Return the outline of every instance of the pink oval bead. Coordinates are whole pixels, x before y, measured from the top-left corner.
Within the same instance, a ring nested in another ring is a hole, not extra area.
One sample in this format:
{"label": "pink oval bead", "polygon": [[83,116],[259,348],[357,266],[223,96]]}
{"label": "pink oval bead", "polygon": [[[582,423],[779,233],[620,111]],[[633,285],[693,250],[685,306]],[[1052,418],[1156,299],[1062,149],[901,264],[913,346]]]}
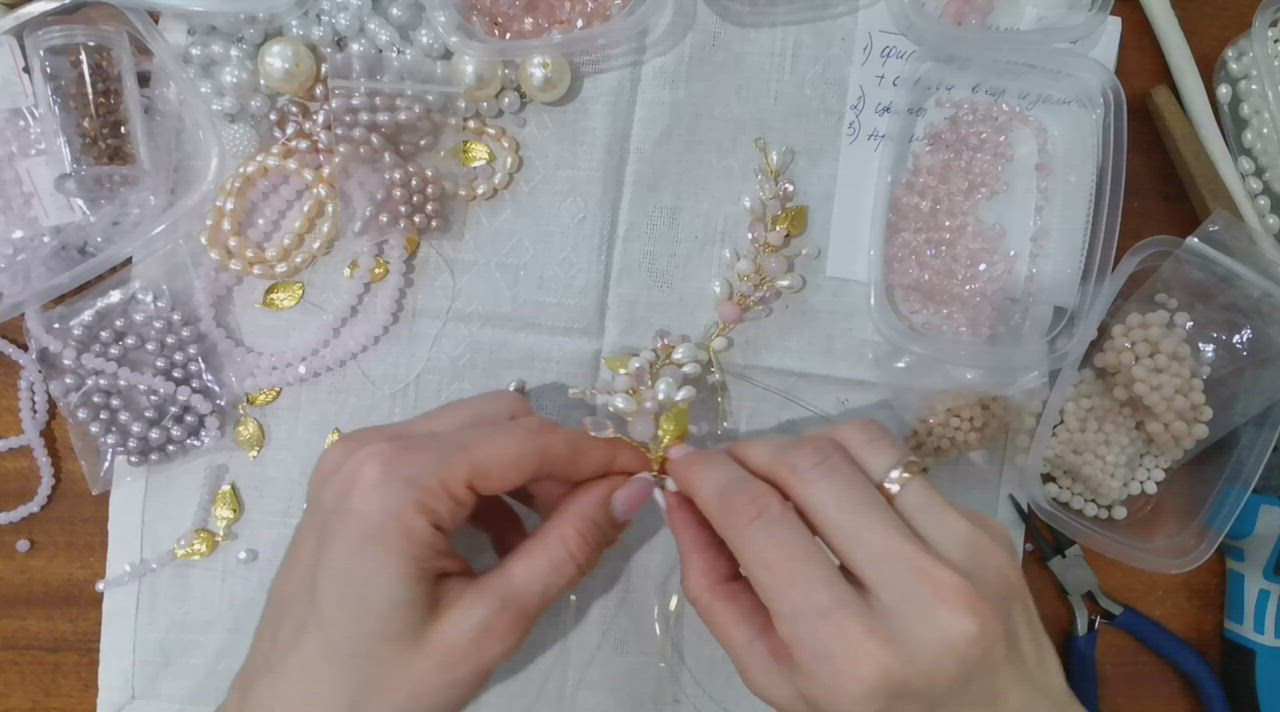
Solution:
{"label": "pink oval bead", "polygon": [[738,304],[731,302],[725,302],[718,305],[717,310],[719,321],[725,324],[734,325],[741,323],[743,316],[743,310]]}

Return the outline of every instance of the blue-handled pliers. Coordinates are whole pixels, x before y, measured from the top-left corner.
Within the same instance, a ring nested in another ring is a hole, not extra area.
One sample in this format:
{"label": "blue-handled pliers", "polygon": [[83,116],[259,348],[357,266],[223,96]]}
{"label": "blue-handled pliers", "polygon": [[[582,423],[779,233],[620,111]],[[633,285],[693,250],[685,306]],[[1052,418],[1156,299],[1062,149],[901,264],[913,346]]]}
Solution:
{"label": "blue-handled pliers", "polygon": [[[1098,578],[1085,559],[1082,548],[1073,540],[1046,524],[1053,541],[1047,539],[1018,500],[1011,495],[1015,509],[1023,520],[1036,550],[1049,567],[1066,593],[1074,613],[1074,634],[1069,646],[1066,667],[1071,688],[1088,712],[1100,712],[1096,651],[1100,626],[1107,624],[1124,631],[1169,663],[1190,681],[1196,690],[1204,710],[1208,712],[1230,712],[1227,695],[1220,679],[1206,660],[1190,645],[1160,624],[1138,611],[1124,607],[1101,592]],[[1104,613],[1091,616],[1085,597],[1090,595]]]}

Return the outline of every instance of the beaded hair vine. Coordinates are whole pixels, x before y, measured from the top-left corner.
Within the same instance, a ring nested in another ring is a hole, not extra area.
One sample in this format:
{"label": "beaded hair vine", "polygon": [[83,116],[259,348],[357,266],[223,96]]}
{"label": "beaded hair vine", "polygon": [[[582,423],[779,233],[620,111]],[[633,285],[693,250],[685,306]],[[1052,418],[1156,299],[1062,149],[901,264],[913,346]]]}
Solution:
{"label": "beaded hair vine", "polygon": [[757,193],[744,196],[742,204],[752,218],[748,230],[749,246],[743,255],[731,248],[724,252],[732,276],[715,280],[712,287],[716,302],[716,320],[710,323],[697,341],[659,329],[653,337],[651,347],[637,353],[603,357],[604,374],[595,388],[571,388],[568,397],[596,404],[602,412],[583,421],[587,432],[598,438],[620,438],[643,450],[650,458],[652,474],[665,482],[663,471],[670,449],[686,442],[690,434],[690,409],[700,392],[695,384],[699,378],[715,386],[723,422],[725,400],[720,355],[732,347],[730,337],[749,315],[764,315],[783,293],[800,291],[805,279],[794,271],[795,260],[817,257],[816,247],[791,252],[792,242],[806,233],[808,206],[796,204],[796,185],[786,174],[794,159],[794,152],[786,146],[772,151],[760,137],[754,141],[763,163],[756,170]]}

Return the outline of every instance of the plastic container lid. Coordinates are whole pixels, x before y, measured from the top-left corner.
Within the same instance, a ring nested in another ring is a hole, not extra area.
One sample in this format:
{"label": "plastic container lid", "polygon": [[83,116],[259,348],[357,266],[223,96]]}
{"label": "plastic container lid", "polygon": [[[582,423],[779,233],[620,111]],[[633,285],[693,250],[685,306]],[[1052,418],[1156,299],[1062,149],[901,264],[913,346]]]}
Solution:
{"label": "plastic container lid", "polygon": [[689,0],[632,0],[624,9],[602,24],[553,36],[534,39],[500,39],[484,33],[466,18],[467,0],[428,0],[430,16],[450,49],[455,53],[487,59],[519,60],[538,53],[553,53],[567,55],[591,53],[596,62],[606,68],[616,61],[640,60],[667,51],[681,40],[691,24],[693,7]]}
{"label": "plastic container lid", "polygon": [[1113,7],[1114,0],[885,0],[898,26],[915,43],[926,46],[944,42],[1005,46],[1012,42],[1044,46],[1074,42],[1090,35],[1103,23]]}
{"label": "plastic container lid", "polygon": [[[1126,103],[1115,76],[1088,58],[1069,51],[1040,49],[998,57],[993,55],[945,56],[922,51],[913,59],[893,104],[887,131],[871,234],[870,277],[873,322],[888,342],[948,363],[993,371],[1053,369],[1062,364],[1114,261],[1122,198],[1126,139]],[[984,153],[971,146],[928,145],[945,139],[941,128],[964,123],[965,112],[980,117],[999,116],[1003,140],[981,139],[992,151]],[[935,202],[938,186],[918,183],[922,171],[934,171],[948,188],[968,191],[984,188],[976,159],[1000,165],[999,180],[983,200],[953,202],[947,209]],[[950,232],[958,220],[973,227],[982,241],[977,245]],[[955,152],[949,163],[928,167],[938,152]]]}
{"label": "plastic container lid", "polygon": [[287,15],[299,12],[308,4],[310,0],[114,0],[119,5],[157,11],[205,12],[212,13],[246,13],[256,15]]}
{"label": "plastic container lid", "polygon": [[783,25],[809,23],[831,19],[845,15],[874,4],[878,0],[707,0],[707,3],[716,14],[733,24],[750,27],[769,27]]}
{"label": "plastic container lid", "polygon": [[[1075,376],[1090,351],[1091,341],[1081,340],[1073,350],[1067,366],[1056,381],[1036,431],[1028,458],[1019,475],[1026,498],[1045,521],[1085,546],[1122,562],[1156,573],[1179,573],[1200,565],[1211,555],[1225,535],[1256,482],[1280,434],[1280,404],[1270,407],[1169,473],[1158,494],[1128,501],[1129,516],[1121,521],[1088,518],[1047,497],[1040,473],[1054,428],[1076,380]],[[1110,326],[1110,306],[1141,290],[1158,270],[1184,243],[1173,236],[1147,239],[1129,251],[1107,283],[1090,320],[1090,335]]]}
{"label": "plastic container lid", "polygon": [[1271,118],[1280,117],[1280,41],[1280,0],[1264,0],[1258,8],[1250,34],[1250,39],[1253,50],[1253,61],[1259,72],[1268,101]]}
{"label": "plastic container lid", "polygon": [[[141,107],[129,112],[131,121],[142,116],[143,126],[129,126],[132,135],[147,143],[134,156],[149,155],[152,160],[129,165],[144,169],[144,190],[123,190],[117,194],[68,196],[59,187],[70,169],[65,146],[84,147],[92,137],[68,133],[67,124],[54,120],[34,91],[7,95],[15,105],[0,104],[0,228],[0,322],[86,283],[131,256],[144,253],[146,244],[183,216],[203,211],[211,202],[220,165],[219,139],[211,116],[153,22],[142,10],[123,10],[106,2],[35,2],[0,18],[0,41],[33,72],[47,71],[22,43],[42,27],[55,28],[47,36],[74,39],[77,25],[86,40],[113,28],[133,53],[131,63],[138,82],[123,81],[118,91]],[[21,82],[29,75],[10,66],[0,80]]]}

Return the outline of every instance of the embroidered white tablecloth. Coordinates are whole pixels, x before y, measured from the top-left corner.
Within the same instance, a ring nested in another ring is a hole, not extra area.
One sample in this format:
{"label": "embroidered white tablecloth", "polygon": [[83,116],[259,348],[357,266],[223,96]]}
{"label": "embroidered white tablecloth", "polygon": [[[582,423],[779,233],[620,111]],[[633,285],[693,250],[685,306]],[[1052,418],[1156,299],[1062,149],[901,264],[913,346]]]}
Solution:
{"label": "embroidered white tablecloth", "polygon": [[[695,18],[688,38],[668,54],[640,66],[589,76],[567,106],[528,108],[524,129],[513,129],[524,147],[525,165],[508,192],[469,211],[463,236],[421,251],[412,280],[408,309],[383,343],[337,374],[288,390],[263,416],[272,441],[256,463],[226,450],[159,477],[120,479],[111,493],[109,570],[161,549],[188,526],[206,463],[226,462],[243,495],[247,510],[236,542],[207,561],[172,566],[132,586],[106,593],[103,615],[99,710],[141,712],[214,709],[247,650],[264,598],[302,509],[307,478],[327,433],[397,420],[522,377],[532,384],[594,382],[600,351],[644,345],[656,327],[694,333],[713,315],[709,281],[723,269],[718,256],[725,247],[742,245],[747,219],[737,200],[752,188],[756,135],[797,149],[793,176],[811,213],[809,241],[827,244],[849,74],[858,42],[856,16],[811,25],[749,30],[727,24],[695,0],[682,0]],[[651,510],[576,594],[548,616],[520,655],[473,707],[478,710],[750,710],[762,707],[745,692],[726,658],[679,595],[674,544]],[[726,365],[768,388],[731,379],[736,425],[746,432],[821,423],[814,413],[847,414],[890,393],[870,381],[924,384],[936,371],[894,371],[869,322],[865,285],[826,277],[825,264],[807,263],[808,288],[782,302],[771,318],[744,326]],[[949,496],[977,510],[995,512],[1001,486],[996,475],[978,469],[941,481]],[[571,415],[542,388],[535,400],[553,415]],[[254,547],[262,557],[249,566],[235,561],[238,547]]]}

